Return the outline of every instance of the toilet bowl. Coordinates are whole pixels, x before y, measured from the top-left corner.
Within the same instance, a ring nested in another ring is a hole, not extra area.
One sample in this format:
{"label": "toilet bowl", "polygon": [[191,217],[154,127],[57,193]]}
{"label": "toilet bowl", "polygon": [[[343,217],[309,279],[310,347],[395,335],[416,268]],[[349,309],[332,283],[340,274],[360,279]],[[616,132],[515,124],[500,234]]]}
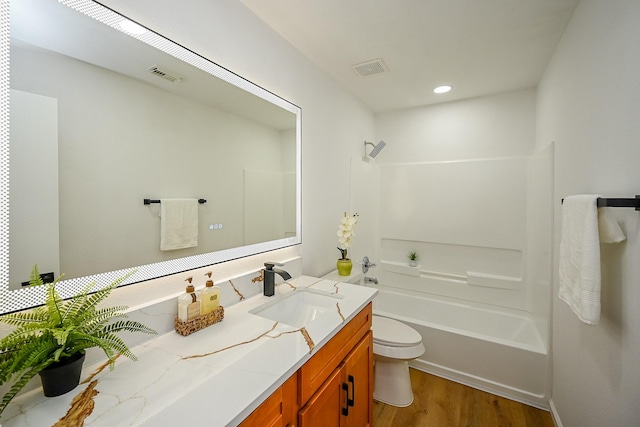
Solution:
{"label": "toilet bowl", "polygon": [[383,403],[400,407],[410,406],[414,399],[409,374],[408,361],[421,356],[425,351],[421,335],[415,330],[406,324],[392,319],[374,315],[372,319],[374,363],[374,399]]}

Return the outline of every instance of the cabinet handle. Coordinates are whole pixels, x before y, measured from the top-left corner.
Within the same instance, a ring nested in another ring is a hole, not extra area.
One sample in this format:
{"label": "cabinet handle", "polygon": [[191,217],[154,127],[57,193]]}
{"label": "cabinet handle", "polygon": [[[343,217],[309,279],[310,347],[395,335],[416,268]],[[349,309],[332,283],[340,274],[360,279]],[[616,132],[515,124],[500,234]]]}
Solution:
{"label": "cabinet handle", "polygon": [[346,407],[342,408],[342,415],[347,416],[348,416],[349,410],[349,404],[348,391],[349,387],[348,384],[343,382],[342,384],[342,388],[345,392],[345,406]]}
{"label": "cabinet handle", "polygon": [[348,406],[354,407],[355,393],[355,380],[353,376],[349,374],[348,379],[348,380],[351,384],[351,398],[350,400],[347,396],[347,400]]}

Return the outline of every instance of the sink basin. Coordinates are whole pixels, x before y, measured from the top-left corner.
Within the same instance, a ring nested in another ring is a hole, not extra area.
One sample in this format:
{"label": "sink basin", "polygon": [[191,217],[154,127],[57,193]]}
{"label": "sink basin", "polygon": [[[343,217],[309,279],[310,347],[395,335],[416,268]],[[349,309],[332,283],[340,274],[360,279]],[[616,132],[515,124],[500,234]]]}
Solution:
{"label": "sink basin", "polygon": [[249,311],[249,313],[272,320],[296,327],[301,327],[305,326],[317,318],[322,314],[331,311],[337,312],[336,303],[341,300],[343,296],[317,290],[302,289],[298,289],[281,296],[272,297],[272,300],[257,307]]}

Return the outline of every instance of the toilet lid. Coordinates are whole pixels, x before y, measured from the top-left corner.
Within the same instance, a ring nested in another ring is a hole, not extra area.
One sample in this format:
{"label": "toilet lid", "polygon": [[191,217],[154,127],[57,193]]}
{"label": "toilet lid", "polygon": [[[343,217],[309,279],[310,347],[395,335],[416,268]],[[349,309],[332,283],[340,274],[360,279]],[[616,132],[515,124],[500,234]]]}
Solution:
{"label": "toilet lid", "polygon": [[417,345],[422,341],[422,337],[417,331],[401,322],[388,318],[377,316],[372,316],[372,322],[373,338],[374,342],[383,345],[394,347],[407,347]]}

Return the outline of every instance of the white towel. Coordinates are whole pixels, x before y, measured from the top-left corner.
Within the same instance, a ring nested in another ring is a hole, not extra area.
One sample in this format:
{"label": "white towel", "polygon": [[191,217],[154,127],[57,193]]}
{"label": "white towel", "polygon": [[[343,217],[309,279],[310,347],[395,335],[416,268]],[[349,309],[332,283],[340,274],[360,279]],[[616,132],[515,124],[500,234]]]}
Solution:
{"label": "white towel", "polygon": [[562,207],[562,226],[560,248],[559,271],[560,287],[558,296],[563,301],[568,304],[581,321],[590,325],[598,325],[600,315],[601,268],[600,263],[600,235],[603,243],[612,243],[624,240],[624,236],[615,220],[606,209],[600,209],[603,213],[599,215],[597,204],[598,195],[578,195],[565,198]]}
{"label": "white towel", "polygon": [[600,243],[619,243],[627,239],[613,216],[612,211],[615,208],[607,207],[598,208],[598,219],[599,237]]}
{"label": "white towel", "polygon": [[198,201],[195,199],[161,199],[161,207],[160,211],[161,221],[161,236],[160,249],[164,251],[194,247],[198,245]]}

